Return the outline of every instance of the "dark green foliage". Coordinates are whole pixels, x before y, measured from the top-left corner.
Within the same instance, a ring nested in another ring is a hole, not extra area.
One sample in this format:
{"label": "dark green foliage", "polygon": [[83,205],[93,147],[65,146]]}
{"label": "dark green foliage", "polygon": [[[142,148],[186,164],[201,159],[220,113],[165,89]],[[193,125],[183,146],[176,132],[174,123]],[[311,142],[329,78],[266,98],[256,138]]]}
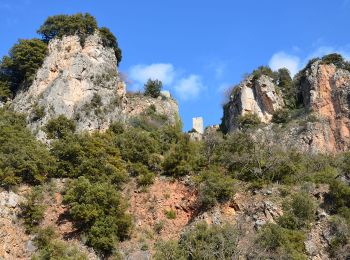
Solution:
{"label": "dark green foliage", "polygon": [[74,15],[59,15],[48,17],[44,24],[39,28],[38,32],[42,37],[44,42],[48,42],[54,38],[61,38],[64,36],[78,35],[80,39],[82,46],[84,46],[85,41],[88,36],[94,34],[98,30],[104,47],[113,48],[116,57],[119,65],[122,58],[122,54],[121,50],[118,46],[117,39],[109,29],[105,27],[98,28],[98,26],[95,17],[87,13],[84,14],[80,13]]}
{"label": "dark green foliage", "polygon": [[171,240],[165,242],[163,241],[162,241],[156,244],[156,252],[154,256],[154,260],[185,260],[187,259],[186,255],[184,251],[180,246],[177,241]]}
{"label": "dark green foliage", "polygon": [[45,107],[43,106],[39,106],[37,103],[33,108],[32,116],[32,120],[35,121],[42,119],[45,115]]}
{"label": "dark green foliage", "polygon": [[282,93],[282,94],[286,108],[290,109],[294,109],[297,108],[297,89],[293,82],[292,78],[291,78],[289,70],[285,68],[282,68],[278,70],[277,75],[278,75],[277,84]]}
{"label": "dark green foliage", "polygon": [[0,109],[0,185],[6,187],[18,184],[24,182],[32,184],[39,184],[43,182],[50,173],[54,171],[55,167],[55,161],[46,148],[42,143],[38,142],[26,127],[26,123],[24,117],[15,113]]}
{"label": "dark green foliage", "polygon": [[129,161],[135,163],[139,162],[147,166],[151,154],[156,153],[159,149],[159,145],[156,140],[152,137],[150,133],[144,131],[140,131],[139,129],[130,128],[122,134],[115,138],[115,145],[119,148],[122,157],[125,161]]}
{"label": "dark green foliage", "polygon": [[145,85],[144,87],[145,87],[144,95],[146,96],[150,96],[151,97],[156,98],[160,95],[162,87],[162,82],[158,80],[155,80],[149,79]]}
{"label": "dark green foliage", "polygon": [[9,53],[9,56],[4,56],[1,62],[0,67],[0,97],[4,98],[6,97],[10,97],[9,90],[10,90],[14,96],[19,90],[28,88],[32,83],[35,77],[36,72],[41,66],[46,56],[47,50],[47,45],[39,39],[33,39],[29,40],[19,40],[19,42],[12,47]]}
{"label": "dark green foliage", "polygon": [[330,208],[333,212],[337,212],[341,209],[346,207],[350,209],[350,189],[349,185],[339,180],[335,179],[330,181],[330,190],[327,198],[330,202]]}
{"label": "dark green foliage", "polygon": [[85,14],[79,13],[74,15],[61,15],[51,16],[47,18],[47,19],[37,32],[41,35],[44,41],[47,42],[56,37],[61,38],[64,36],[77,35],[84,41],[87,36],[93,34],[98,28],[96,20],[94,17],[87,13]]}
{"label": "dark green foliage", "polygon": [[124,133],[126,127],[125,124],[124,124],[120,122],[114,122],[110,124],[108,131],[118,135]]}
{"label": "dark green foliage", "polygon": [[154,182],[155,174],[149,170],[146,166],[141,163],[135,163],[133,164],[132,164],[129,171],[131,172],[132,176],[137,177],[137,182],[139,186],[146,186],[150,185]]}
{"label": "dark green foliage", "polygon": [[[2,78],[1,73],[0,74],[0,102],[4,102],[12,97],[12,94],[8,83],[7,80]],[[1,71],[1,67],[0,69]]]}
{"label": "dark green foliage", "polygon": [[92,183],[84,177],[80,177],[71,183],[64,197],[64,203],[66,203],[69,209],[69,212],[77,227],[86,235],[87,239],[86,243],[99,252],[105,254],[110,254],[113,250],[117,241],[124,239],[129,235],[131,224],[131,219],[129,215],[125,213],[126,209],[126,206],[121,196],[113,185],[105,182],[100,182]]}
{"label": "dark green foliage", "polygon": [[259,235],[257,240],[258,244],[262,246],[264,250],[273,253],[277,253],[281,259],[293,259],[297,260],[302,259],[307,259],[307,258],[304,252],[305,251],[304,246],[305,234],[301,231],[291,230],[285,229],[275,224],[267,224],[259,231]]}
{"label": "dark green foliage", "polygon": [[333,238],[330,245],[330,252],[331,256],[335,259],[347,259],[350,257],[350,253],[349,249],[350,245],[350,218],[345,218],[341,216],[337,215],[332,218],[330,225],[331,223],[331,233],[333,236]]}
{"label": "dark green foliage", "polygon": [[177,144],[173,145],[172,149],[165,156],[163,164],[164,173],[171,176],[175,177],[179,177],[184,176],[190,173],[196,166],[198,158],[196,155],[197,154],[197,148],[195,143],[191,142],[188,136],[183,136]]}
{"label": "dark green foliage", "polygon": [[52,119],[50,119],[44,128],[44,130],[46,133],[48,138],[51,139],[60,139],[65,137],[75,132],[76,128],[76,126],[75,121],[67,118],[63,115],[61,115],[56,118]]}
{"label": "dark green foliage", "polygon": [[248,113],[244,114],[246,115],[242,115],[237,118],[237,122],[238,126],[242,129],[252,128],[258,126],[261,122],[259,118],[256,114]]}
{"label": "dark green foliage", "polygon": [[224,174],[218,169],[213,168],[208,170],[204,171],[198,176],[199,190],[199,197],[201,202],[201,206],[205,209],[209,208],[213,206],[218,202],[222,202],[229,199],[233,196],[234,192],[234,180],[230,177]]}
{"label": "dark green foliage", "polygon": [[292,201],[285,206],[285,214],[278,219],[279,225],[285,228],[291,229],[295,229],[295,230],[307,227],[315,219],[316,207],[314,200],[306,193],[302,192],[297,194],[292,197]]}
{"label": "dark green foliage", "polygon": [[276,81],[277,77],[276,73],[273,71],[272,71],[270,67],[266,66],[261,66],[252,72],[253,77],[253,81],[254,81],[258,79],[263,75],[269,76],[271,78],[275,81]]}
{"label": "dark green foliage", "polygon": [[344,59],[341,54],[335,53],[331,53],[333,54],[324,55],[326,56],[322,57],[321,62],[323,64],[333,64],[338,68],[349,70],[350,70],[350,63],[344,60]]}
{"label": "dark green foliage", "polygon": [[272,122],[277,123],[287,123],[290,119],[290,114],[288,110],[284,109],[281,109],[277,110],[273,113]]}
{"label": "dark green foliage", "polygon": [[112,48],[114,49],[115,55],[117,59],[117,65],[118,63],[118,66],[122,59],[122,52],[118,45],[118,43],[116,38],[112,32],[107,28],[106,27],[102,27],[99,29],[99,33],[102,40],[103,46],[107,47]]}
{"label": "dark green foliage", "polygon": [[119,185],[128,179],[125,165],[120,157],[119,150],[113,146],[113,140],[110,135],[96,133],[91,135],[87,134],[74,135],[70,135],[63,139],[55,141],[52,145],[52,153],[58,160],[58,169],[56,173],[56,177],[71,177],[76,178],[80,176],[84,176],[92,181],[107,181]]}
{"label": "dark green foliage", "polygon": [[43,193],[43,188],[39,186],[37,187],[33,187],[32,191],[28,194],[27,199],[27,201],[21,204],[21,216],[24,220],[24,223],[27,229],[27,230],[31,231],[32,230],[40,224],[44,217],[44,213],[46,209],[46,207],[43,203],[44,196]]}
{"label": "dark green foliage", "polygon": [[183,234],[180,240],[180,244],[181,248],[186,252],[187,259],[235,259],[238,255],[237,242],[238,244],[238,233],[235,227],[229,224],[217,225],[208,226],[205,222],[199,224],[193,229]]}
{"label": "dark green foliage", "polygon": [[171,209],[172,210],[165,211],[164,213],[167,218],[172,220],[175,219],[176,219],[176,211]]}
{"label": "dark green foliage", "polygon": [[57,235],[53,227],[47,227],[45,228],[39,229],[34,240],[35,246],[39,249],[32,258],[34,260],[39,259],[37,260],[48,259],[52,259],[73,260],[86,260],[89,258],[77,248],[73,246],[71,246],[66,242],[57,239]]}

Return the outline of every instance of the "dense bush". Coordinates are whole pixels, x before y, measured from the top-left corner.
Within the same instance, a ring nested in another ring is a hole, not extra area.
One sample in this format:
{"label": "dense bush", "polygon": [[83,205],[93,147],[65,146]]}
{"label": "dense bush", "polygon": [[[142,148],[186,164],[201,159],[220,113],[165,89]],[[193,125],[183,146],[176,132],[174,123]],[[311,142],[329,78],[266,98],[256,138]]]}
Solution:
{"label": "dense bush", "polygon": [[183,136],[177,144],[175,144],[165,156],[163,164],[163,169],[165,174],[175,177],[180,177],[189,174],[193,171],[197,165],[198,161],[198,148],[195,143],[191,142],[188,136]]}
{"label": "dense bush", "polygon": [[276,253],[280,258],[278,259],[293,259],[297,260],[302,259],[307,259],[307,258],[304,252],[305,251],[304,246],[305,235],[304,232],[300,231],[285,229],[275,224],[267,224],[259,231],[259,235],[257,241],[258,244],[263,247],[263,251],[264,250],[271,253]]}
{"label": "dense bush", "polygon": [[60,115],[56,118],[50,119],[43,129],[47,135],[48,139],[58,139],[63,138],[75,132],[76,128],[76,124],[74,120],[66,118],[64,115]]}
{"label": "dense bush", "polygon": [[126,204],[114,186],[105,182],[100,182],[92,183],[84,177],[79,177],[78,179],[71,182],[65,195],[64,196],[64,203],[69,207],[69,213],[75,224],[85,235],[87,239],[86,243],[99,252],[106,254],[110,254],[113,250],[118,240],[125,239],[129,234],[131,223],[131,217],[126,212]]}
{"label": "dense bush", "polygon": [[338,68],[349,70],[350,70],[350,63],[345,60],[344,59],[341,54],[335,53],[331,53],[333,54],[329,54],[322,57],[321,62],[323,64],[333,64]]}
{"label": "dense bush", "polygon": [[283,97],[286,108],[290,109],[294,109],[298,107],[297,100],[297,88],[293,83],[289,70],[285,68],[282,68],[278,70],[277,75],[277,85],[279,89],[280,89]]}
{"label": "dense bush", "polygon": [[47,50],[47,45],[39,39],[33,39],[29,40],[19,40],[19,42],[12,47],[9,53],[9,56],[4,56],[1,62],[0,67],[0,97],[4,98],[10,96],[9,91],[10,90],[14,96],[19,90],[28,88],[32,83],[35,77],[36,72],[41,66],[46,56]]}
{"label": "dense bush", "polygon": [[34,227],[35,228],[40,224],[44,217],[44,213],[46,209],[46,207],[43,203],[44,196],[42,187],[38,186],[39,187],[33,187],[32,191],[28,194],[27,199],[26,197],[27,200],[21,204],[21,216],[24,220],[24,222],[25,226],[28,231],[32,231]]}
{"label": "dense bush", "polygon": [[277,76],[276,72],[273,71],[270,67],[266,66],[260,66],[252,72],[253,77],[253,81],[257,80],[258,79],[263,75],[267,76],[271,78],[275,81],[277,80]]}
{"label": "dense bush", "polygon": [[120,49],[116,38],[108,28],[103,27],[99,29],[95,17],[87,13],[84,14],[80,13],[74,15],[59,15],[48,17],[44,24],[39,28],[38,32],[42,37],[44,42],[48,42],[54,38],[61,38],[64,36],[78,35],[80,39],[82,46],[84,46],[85,41],[88,36],[93,34],[98,30],[102,40],[102,44],[106,47],[113,48],[118,62],[118,65],[122,58],[122,54]]}
{"label": "dense bush", "polygon": [[96,133],[91,135],[87,134],[82,134],[70,135],[65,138],[57,140],[52,144],[51,152],[58,159],[58,169],[55,176],[60,177],[71,177],[76,178],[80,176],[84,176],[92,181],[107,181],[119,185],[127,179],[127,173],[125,164],[121,159],[119,151],[117,148],[113,147],[113,139],[108,134],[102,134]]}
{"label": "dense bush", "polygon": [[42,143],[38,142],[26,127],[26,123],[24,117],[15,113],[0,109],[0,185],[6,187],[18,184],[24,182],[32,184],[41,184],[55,169],[55,161],[46,148]]}
{"label": "dense bush", "polygon": [[149,79],[145,85],[144,88],[145,88],[144,93],[145,96],[149,96],[155,98],[156,98],[160,95],[162,87],[162,82],[158,80],[155,80]]}
{"label": "dense bush", "polygon": [[39,229],[34,240],[34,244],[38,249],[32,258],[33,260],[50,259],[59,259],[74,260],[72,259],[81,260],[86,260],[89,258],[85,254],[80,251],[77,247],[69,245],[68,243],[57,239],[57,235],[53,227],[47,227]]}
{"label": "dense bush", "polygon": [[272,120],[271,121],[275,123],[287,123],[290,119],[290,114],[288,110],[284,109],[278,109],[280,110],[276,110],[273,114]]}
{"label": "dense bush", "polygon": [[186,232],[181,236],[180,241],[180,245],[185,251],[187,256],[191,259],[234,259],[238,254],[237,244],[238,242],[238,233],[235,227],[229,224],[217,225],[208,226],[206,223],[198,223],[195,228],[191,230]]}
{"label": "dense bush", "polygon": [[237,118],[237,122],[238,126],[242,129],[252,128],[258,126],[261,122],[259,118],[256,114],[248,113],[244,114],[246,115],[242,115]]}
{"label": "dense bush", "polygon": [[199,187],[199,197],[201,202],[201,206],[205,209],[209,208],[213,206],[218,202],[222,202],[231,198],[234,192],[234,180],[230,177],[225,175],[218,169],[213,168],[202,172],[198,177]]}
{"label": "dense bush", "polygon": [[164,241],[158,242],[156,245],[156,252],[154,256],[154,260],[185,260],[187,259],[186,255],[184,251],[180,246],[177,241],[171,240],[165,242]]}

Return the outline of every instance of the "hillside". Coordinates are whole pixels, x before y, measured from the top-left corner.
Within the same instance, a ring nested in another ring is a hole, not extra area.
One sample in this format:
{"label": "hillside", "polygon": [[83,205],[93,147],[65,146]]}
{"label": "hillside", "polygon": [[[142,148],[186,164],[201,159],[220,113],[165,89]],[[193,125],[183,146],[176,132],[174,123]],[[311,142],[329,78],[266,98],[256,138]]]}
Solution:
{"label": "hillside", "polygon": [[259,67],[232,89],[228,103],[224,105],[221,128],[209,127],[203,133],[183,133],[176,100],[161,90],[162,82],[152,79],[145,83],[145,92],[129,93],[118,68],[122,55],[117,39],[106,27],[99,27],[94,17],[88,14],[50,16],[38,30],[41,39],[20,40],[0,62],[0,259],[170,259],[348,259],[350,255],[350,147],[349,122],[350,64],[336,53],[312,60],[292,79],[287,68],[274,71],[267,67]]}

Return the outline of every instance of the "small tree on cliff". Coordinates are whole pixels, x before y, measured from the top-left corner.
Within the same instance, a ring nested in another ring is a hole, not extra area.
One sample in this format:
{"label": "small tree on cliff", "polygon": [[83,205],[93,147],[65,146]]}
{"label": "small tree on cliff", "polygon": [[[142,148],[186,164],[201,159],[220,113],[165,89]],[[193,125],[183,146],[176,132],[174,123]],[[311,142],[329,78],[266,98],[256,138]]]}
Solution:
{"label": "small tree on cliff", "polygon": [[154,98],[156,98],[160,95],[162,87],[162,82],[159,80],[155,80],[149,79],[145,85],[145,90],[144,95],[146,96],[150,96]]}

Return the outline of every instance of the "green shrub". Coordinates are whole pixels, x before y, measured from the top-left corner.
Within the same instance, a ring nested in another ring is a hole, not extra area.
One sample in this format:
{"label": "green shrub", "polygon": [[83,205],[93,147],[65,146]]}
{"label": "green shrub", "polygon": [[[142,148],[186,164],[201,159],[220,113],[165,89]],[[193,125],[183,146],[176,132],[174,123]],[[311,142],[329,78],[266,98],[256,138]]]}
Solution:
{"label": "green shrub", "polygon": [[34,240],[35,245],[38,249],[32,258],[33,260],[40,259],[55,259],[76,260],[87,260],[88,258],[84,253],[80,252],[80,250],[74,246],[71,246],[67,243],[57,239],[57,235],[53,227],[48,227],[44,228],[40,228],[38,231]]}
{"label": "green shrub", "polygon": [[48,139],[60,139],[65,137],[75,132],[76,128],[76,125],[74,121],[65,117],[64,115],[59,115],[57,118],[51,119],[48,121],[43,130],[44,130],[47,135]]}
{"label": "green shrub", "polygon": [[107,28],[106,27],[102,27],[99,29],[99,33],[100,35],[102,40],[103,46],[111,48],[113,48],[115,55],[117,59],[117,65],[118,63],[118,66],[122,59],[122,52],[118,45],[117,39],[116,38],[112,32]]}
{"label": "green shrub", "polygon": [[54,175],[58,177],[71,177],[76,178],[80,176],[84,176],[92,181],[104,181],[119,185],[127,180],[127,175],[126,166],[120,156],[119,150],[112,145],[114,140],[110,135],[97,133],[93,134],[79,134],[67,136],[66,138],[57,140],[52,143],[51,153],[58,159],[58,169]]}
{"label": "green shrub", "polygon": [[178,241],[170,240],[165,242],[165,241],[158,242],[156,245],[156,252],[154,256],[154,260],[186,260],[185,253],[184,251],[177,242]]}
{"label": "green shrub", "polygon": [[349,70],[350,70],[350,63],[345,60],[344,59],[341,54],[335,53],[331,53],[333,54],[329,54],[322,57],[321,62],[323,64],[333,64],[338,68]]}
{"label": "green shrub", "polygon": [[179,177],[184,176],[188,174],[195,168],[196,164],[196,158],[195,156],[196,152],[196,148],[195,144],[190,141],[189,137],[186,136],[180,139],[178,143],[174,145],[171,149],[165,156],[163,164],[164,173],[171,176],[175,177]]}
{"label": "green shrub", "polygon": [[257,80],[258,79],[263,75],[267,76],[271,78],[275,81],[276,81],[277,76],[275,72],[272,71],[270,67],[266,66],[260,66],[252,72],[253,77],[253,81]]}
{"label": "green shrub", "polygon": [[189,259],[234,259],[239,256],[239,252],[237,247],[238,241],[238,233],[235,227],[229,224],[217,225],[208,226],[205,222],[197,224],[193,229],[186,232],[181,236],[180,241],[180,245],[183,250],[188,258]]}
{"label": "green shrub", "polygon": [[131,165],[131,172],[132,176],[137,177],[137,182],[139,186],[146,186],[150,185],[154,182],[155,176],[155,174],[154,173],[149,171],[149,170],[146,166],[141,163],[135,163]]}
{"label": "green shrub", "polygon": [[172,220],[175,219],[176,219],[176,211],[171,209],[172,210],[166,210],[164,213],[167,218]]}
{"label": "green shrub", "polygon": [[111,184],[103,182],[92,183],[84,177],[79,177],[78,179],[71,182],[65,195],[64,196],[64,202],[68,207],[70,216],[71,216],[76,226],[86,234],[87,239],[86,243],[97,251],[106,254],[110,254],[113,250],[117,241],[121,239],[125,239],[129,234],[131,226],[131,218],[126,212],[126,206],[121,196]]}
{"label": "green shrub", "polygon": [[0,67],[0,88],[3,92],[2,97],[10,97],[8,90],[12,90],[11,91],[14,96],[19,90],[28,88],[32,83],[35,77],[36,72],[42,65],[47,53],[47,45],[39,39],[32,39],[30,40],[19,40],[19,42],[12,47],[9,53],[9,56],[4,56],[1,62]]}
{"label": "green shrub", "polygon": [[272,122],[277,123],[287,123],[290,119],[290,115],[288,110],[284,109],[281,109],[277,110],[273,113]]}
{"label": "green shrub", "polygon": [[31,192],[29,193],[27,197],[27,201],[21,204],[21,216],[24,220],[25,227],[26,227],[28,231],[32,230],[40,224],[44,217],[44,212],[45,214],[46,207],[43,203],[44,196],[42,187],[38,186],[40,187],[33,187]]}
{"label": "green shrub", "polygon": [[244,115],[242,115],[237,118],[237,122],[238,126],[242,129],[252,128],[258,126],[261,122],[259,118],[256,114],[247,113]]}
{"label": "green shrub", "polygon": [[155,80],[149,79],[145,85],[144,87],[145,87],[144,95],[146,96],[150,96],[151,97],[156,98],[160,95],[162,87],[162,82],[158,80]]}
{"label": "green shrub", "polygon": [[316,206],[314,200],[308,194],[304,193],[299,193],[295,195],[294,195],[292,199],[291,206],[292,212],[302,224],[306,224],[311,222],[314,220],[316,211]]}
{"label": "green shrub", "polygon": [[42,183],[46,178],[46,177],[54,171],[56,166],[55,159],[51,156],[46,148],[42,143],[38,142],[26,127],[26,122],[24,116],[1,109],[0,110],[0,185],[6,187],[16,185],[21,183],[38,184]]}
{"label": "green shrub", "polygon": [[282,228],[275,224],[266,224],[258,233],[257,243],[265,250],[272,253],[277,253],[281,259],[293,259],[297,260],[302,259],[307,259],[305,253],[304,243],[306,236],[302,231],[291,230]]}
{"label": "green shrub", "polygon": [[37,121],[41,119],[45,116],[45,108],[44,106],[40,106],[36,104],[33,108],[33,114],[32,119],[33,121]]}
{"label": "green shrub", "polygon": [[234,180],[230,177],[225,175],[218,169],[211,169],[204,171],[198,176],[199,190],[199,197],[201,204],[202,208],[209,208],[220,202],[228,200],[233,196],[234,192]]}

